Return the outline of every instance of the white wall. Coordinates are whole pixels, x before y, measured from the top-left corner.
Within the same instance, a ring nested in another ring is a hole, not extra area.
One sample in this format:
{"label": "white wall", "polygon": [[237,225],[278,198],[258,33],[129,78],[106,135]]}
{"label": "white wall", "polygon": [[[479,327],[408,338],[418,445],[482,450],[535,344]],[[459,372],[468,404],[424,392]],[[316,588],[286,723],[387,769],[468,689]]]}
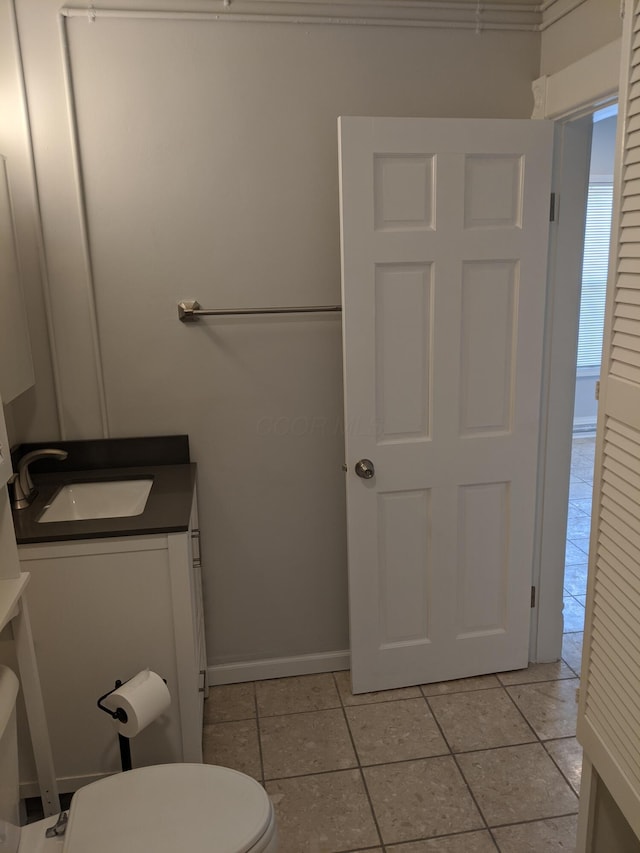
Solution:
{"label": "white wall", "polygon": [[[188,432],[197,463],[205,566],[206,621],[211,664],[334,651],[348,647],[345,517],[343,474],[340,326],[335,318],[221,320],[185,326],[176,321],[176,301],[195,296],[208,308],[339,302],[339,247],[336,118],[341,114],[526,117],[531,114],[530,82],[538,75],[539,37],[536,33],[304,24],[71,19],[67,24],[87,207],[91,254],[85,259],[72,160],[57,19],[58,0],[17,0],[58,339],[62,407],[68,437],[99,436],[107,419],[111,436]],[[93,270],[100,352],[91,340],[87,259]],[[102,415],[96,384],[102,356],[105,410]]]}
{"label": "white wall", "polygon": [[[622,24],[620,16],[620,0],[559,0],[551,5],[545,15],[541,43],[540,74],[553,74],[620,37],[622,30]],[[550,21],[556,22],[547,26]]]}
{"label": "white wall", "polygon": [[[29,141],[29,131],[19,71],[19,55],[14,22],[10,0],[0,0],[0,153],[6,157],[7,174],[13,212],[16,244],[20,277],[26,309],[35,378],[39,389],[30,388],[5,407],[10,442],[14,443],[44,437],[56,438],[58,434],[48,335],[43,303],[39,245],[39,227]],[[26,387],[31,367],[18,351],[6,354],[12,369],[21,373],[21,387]],[[16,316],[14,322],[22,329],[22,316]],[[3,305],[3,310],[9,310],[8,305]],[[10,399],[5,391],[5,400]]]}

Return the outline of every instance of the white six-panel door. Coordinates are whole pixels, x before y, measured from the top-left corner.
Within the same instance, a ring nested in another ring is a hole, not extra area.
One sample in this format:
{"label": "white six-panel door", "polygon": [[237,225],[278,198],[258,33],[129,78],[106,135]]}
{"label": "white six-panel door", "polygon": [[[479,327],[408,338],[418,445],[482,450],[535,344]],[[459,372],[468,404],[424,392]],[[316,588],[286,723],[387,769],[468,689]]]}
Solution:
{"label": "white six-panel door", "polygon": [[[517,120],[340,119],[340,150],[346,449],[350,617],[353,689],[361,692],[516,668],[527,665],[548,233],[552,124]],[[356,476],[355,465],[360,459],[371,460],[376,473],[369,480]]]}

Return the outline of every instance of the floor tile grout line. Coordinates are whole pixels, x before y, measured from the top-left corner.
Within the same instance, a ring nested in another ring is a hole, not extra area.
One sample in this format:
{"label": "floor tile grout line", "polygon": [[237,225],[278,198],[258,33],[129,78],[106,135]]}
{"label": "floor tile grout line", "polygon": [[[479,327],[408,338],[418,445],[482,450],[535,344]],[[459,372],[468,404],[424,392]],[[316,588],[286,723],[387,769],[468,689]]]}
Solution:
{"label": "floor tile grout line", "polygon": [[[431,836],[423,836],[412,838],[407,841],[392,842],[386,849],[386,853],[395,853],[399,847],[409,844],[413,844],[431,841],[440,841],[453,838],[454,839],[461,838],[466,835],[471,835],[477,833],[491,832],[491,828],[477,828],[475,829],[465,830],[458,832],[445,833]],[[341,851],[341,853],[352,853],[351,851]],[[365,851],[370,848],[364,848]],[[352,852],[358,853],[358,851]]]}
{"label": "floor tile grout line", "polygon": [[558,762],[553,755],[547,748],[546,744],[551,742],[553,740],[560,740],[564,739],[568,740],[573,739],[570,737],[568,738],[564,738],[552,739],[548,741],[542,743],[543,748],[552,761],[575,795],[579,798],[579,792],[575,790],[574,786],[571,782],[566,774]]}
{"label": "floor tile grout line", "polygon": [[[524,824],[528,824],[566,817],[572,816],[578,812],[576,808],[576,812],[564,813],[560,815],[554,815],[528,819],[529,820],[515,821],[504,824],[489,824],[473,793],[462,768],[457,760],[457,755],[455,752],[453,756],[456,760],[456,764],[471,794],[483,820],[485,821],[486,827],[497,849],[500,850],[499,844],[494,834],[493,830],[501,828],[505,826],[518,826]],[[570,790],[575,794],[571,785],[569,785]],[[508,747],[499,747],[502,748],[510,748]],[[530,744],[522,744],[526,746]]]}
{"label": "floor tile grout line", "polygon": [[[556,678],[546,678],[538,680],[532,680],[519,682],[506,683],[500,682],[500,686],[504,688],[513,687],[521,687],[530,686],[553,683],[572,680],[575,676],[573,674],[567,677],[560,676]],[[572,672],[574,672],[568,664],[566,665]],[[500,674],[496,674],[498,678],[500,678]],[[535,667],[537,664],[533,664]]]}
{"label": "floor tile grout line", "polygon": [[489,829],[485,816],[476,798],[466,777],[463,772],[449,741],[429,701],[429,698],[423,693],[424,698],[428,708],[446,744],[450,751],[451,756],[467,790],[477,810],[485,829]]}
{"label": "floor tile grout line", "polygon": [[[507,748],[511,746],[521,746],[536,742],[539,738],[533,727],[519,707],[515,703],[513,699],[510,695],[505,685],[500,684],[498,687],[492,689],[499,689],[506,693],[518,712],[533,735],[534,740],[530,741],[526,741],[510,744],[503,744],[491,747],[489,746],[463,750],[453,750],[449,742],[445,737],[445,740],[453,755],[458,755],[467,754],[475,752],[483,752],[495,749]],[[432,713],[438,724],[434,709],[429,705]],[[533,684],[546,683],[550,682],[533,682]],[[515,686],[526,686],[524,685],[512,685]],[[430,697],[433,698],[440,698],[438,697]]]}
{"label": "floor tile grout line", "polygon": [[[566,665],[575,675],[576,678],[580,679],[581,677],[574,667],[573,668],[565,658],[561,658],[561,659]],[[575,632],[578,633],[582,633],[580,632]]]}
{"label": "floor tile grout line", "polygon": [[568,818],[576,816],[578,812],[576,808],[576,812],[565,812],[560,814],[556,814],[548,817],[537,818],[498,824],[489,827],[490,831],[510,827],[533,824],[551,820],[556,820],[564,818]]}
{"label": "floor tile grout line", "polygon": [[[509,697],[532,730],[538,742],[542,745],[549,741],[555,740],[568,739],[575,736],[575,732],[571,735],[558,735],[554,737],[543,738],[536,730],[532,723],[527,718],[525,713],[520,709],[515,700],[507,690]],[[512,685],[513,687],[534,686],[543,683],[550,683],[548,682],[534,682],[529,685]],[[564,682],[574,680],[572,679],[557,679],[557,682],[564,681]],[[574,787],[570,785],[572,791]],[[549,753],[545,748],[545,752]]]}
{"label": "floor tile grout line", "polygon": [[[558,770],[572,792],[576,794],[574,787],[553,757],[546,748],[545,743],[553,740],[570,739],[571,737],[575,737],[575,733],[565,738],[561,737],[542,739],[533,726],[526,717],[523,711],[518,706],[514,699],[507,690],[509,697],[516,707],[520,712],[535,735],[539,744],[541,745],[544,750],[546,755],[551,759],[554,765]],[[562,681],[567,679],[558,679]]]}
{"label": "floor tile grout line", "polygon": [[262,786],[266,788],[266,776],[264,764],[264,759],[262,745],[262,738],[260,722],[260,717],[258,709],[257,687],[255,680],[252,682],[253,686],[253,694],[256,716],[256,721],[258,745],[259,757],[260,762]]}
{"label": "floor tile grout line", "polygon": [[491,828],[489,827],[487,831],[488,831],[490,838],[494,845],[496,850],[500,853],[500,848],[497,840]]}
{"label": "floor tile grout line", "polygon": [[[519,707],[517,703],[505,685],[505,691],[510,700],[529,728],[534,736],[536,742],[541,743],[543,742],[532,723],[527,718],[523,710]],[[550,682],[535,682],[532,684],[548,683]],[[527,685],[513,685],[513,687],[521,687]]]}
{"label": "floor tile grout line", "polygon": [[473,802],[484,825],[484,828],[490,832],[490,828],[484,812],[481,807],[461,766],[456,754],[452,752],[452,756],[458,771],[466,787]]}
{"label": "floor tile grout line", "polygon": [[[305,778],[312,776],[346,772],[359,769],[366,770],[388,766],[399,766],[404,764],[428,761],[433,759],[460,756],[467,756],[479,753],[494,752],[500,750],[536,745],[546,743],[536,738],[535,740],[497,746],[478,748],[470,750],[463,750],[454,752],[450,751],[424,757],[413,758],[369,764],[355,764],[350,767],[344,767],[326,770],[316,770],[305,773],[299,773],[289,776],[278,776],[265,780],[271,782]],[[557,737],[549,740],[560,740],[569,739],[568,737]]]}
{"label": "floor tile grout line", "polygon": [[360,758],[349,722],[343,698],[338,686],[337,680],[334,673],[333,676],[334,682],[340,701],[343,715],[356,760],[357,766],[374,823],[378,837],[381,849],[385,851],[385,844],[373,803],[366,780]]}

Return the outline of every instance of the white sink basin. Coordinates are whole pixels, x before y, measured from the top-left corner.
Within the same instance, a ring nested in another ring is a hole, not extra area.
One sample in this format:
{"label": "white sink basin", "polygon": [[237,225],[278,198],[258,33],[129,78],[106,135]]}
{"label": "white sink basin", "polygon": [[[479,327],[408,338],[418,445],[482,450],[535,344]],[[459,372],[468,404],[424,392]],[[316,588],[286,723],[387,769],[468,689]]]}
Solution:
{"label": "white sink basin", "polygon": [[38,521],[47,522],[73,521],[77,520],[133,516],[141,514],[145,507],[153,482],[152,478],[139,479],[74,483],[61,487],[47,506]]}

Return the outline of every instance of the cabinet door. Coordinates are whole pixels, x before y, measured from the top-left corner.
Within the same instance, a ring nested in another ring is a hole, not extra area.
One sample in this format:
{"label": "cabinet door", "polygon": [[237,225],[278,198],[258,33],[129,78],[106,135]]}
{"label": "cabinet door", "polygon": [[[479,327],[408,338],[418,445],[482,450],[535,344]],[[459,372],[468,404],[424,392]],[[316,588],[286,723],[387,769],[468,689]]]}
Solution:
{"label": "cabinet door", "polygon": [[[109,717],[96,708],[96,699],[114,686],[116,679],[125,680],[148,667],[166,678],[172,697],[171,707],[130,742],[134,767],[183,760],[177,671],[172,626],[171,582],[166,536],[149,536],[20,547],[21,567],[31,573],[28,600],[57,777],[62,791],[70,791],[97,777],[120,769],[117,734]],[[36,773],[28,760],[21,763],[21,782],[32,782]],[[25,748],[24,757],[31,751]]]}

